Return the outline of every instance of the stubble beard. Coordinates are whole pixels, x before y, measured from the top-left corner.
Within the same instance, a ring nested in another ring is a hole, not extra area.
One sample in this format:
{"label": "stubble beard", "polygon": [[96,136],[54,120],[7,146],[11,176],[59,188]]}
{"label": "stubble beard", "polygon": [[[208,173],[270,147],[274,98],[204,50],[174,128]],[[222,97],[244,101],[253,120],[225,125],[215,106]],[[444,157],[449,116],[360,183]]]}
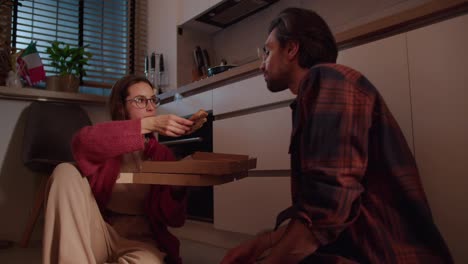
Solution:
{"label": "stubble beard", "polygon": [[284,90],[288,89],[288,83],[286,79],[286,78],[271,79],[271,78],[269,79],[265,79],[267,86],[267,87],[269,91],[274,93],[284,91]]}

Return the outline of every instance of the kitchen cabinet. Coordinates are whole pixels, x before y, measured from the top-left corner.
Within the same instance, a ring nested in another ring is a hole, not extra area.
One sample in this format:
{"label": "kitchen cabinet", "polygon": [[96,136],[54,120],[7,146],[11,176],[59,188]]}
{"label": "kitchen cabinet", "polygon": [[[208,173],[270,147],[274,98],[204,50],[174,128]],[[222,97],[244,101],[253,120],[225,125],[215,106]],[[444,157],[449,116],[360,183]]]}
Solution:
{"label": "kitchen cabinet", "polygon": [[[266,229],[274,228],[276,216],[280,211],[291,205],[289,176],[290,160],[288,152],[291,129],[291,109],[287,106],[268,110],[260,108],[258,112],[215,120],[213,124],[213,151],[221,153],[246,154],[257,158],[257,172],[251,172],[247,178],[227,184],[214,187],[214,227],[218,229],[247,234],[254,235]],[[213,91],[213,110],[215,115],[253,107],[287,99],[291,99],[291,95],[269,96],[273,94],[267,90],[262,76],[257,76]],[[255,173],[260,173],[263,175],[255,178]]]}
{"label": "kitchen cabinet", "polygon": [[411,104],[409,75],[408,70],[408,65],[406,39],[406,34],[401,34],[345,50],[339,52],[338,63],[352,67],[365,75],[378,90],[384,99],[388,107],[397,121],[409,145],[414,154]]}
{"label": "kitchen cabinet", "polygon": [[210,8],[223,1],[221,0],[195,0],[197,1],[191,0],[179,0],[179,15],[178,24],[181,25],[196,17]]}
{"label": "kitchen cabinet", "polygon": [[200,14],[210,6],[210,0],[199,0],[195,1],[191,0],[179,0],[179,17],[178,24],[181,25],[187,22],[199,14]]}
{"label": "kitchen cabinet", "polygon": [[295,97],[288,89],[284,91],[276,93],[270,92],[267,88],[263,75],[259,75],[240,81],[218,88],[213,91],[213,111],[214,115],[217,115],[251,108],[294,99]]}
{"label": "kitchen cabinet", "polygon": [[196,112],[201,108],[207,111],[212,110],[212,90],[204,92],[188,97],[184,97],[180,99],[173,101],[173,102],[161,105],[157,110],[157,114],[175,114],[181,116],[187,116],[192,114]]}
{"label": "kitchen cabinet", "polygon": [[241,180],[222,185],[214,186],[214,227],[218,229],[253,235],[257,234],[268,229],[273,229],[274,227],[277,214],[291,205],[290,186],[290,178],[286,175],[283,177],[270,177],[266,176],[252,177],[245,178]]}
{"label": "kitchen cabinet", "polygon": [[466,197],[466,188],[468,184],[468,170],[466,164],[468,153],[468,124],[467,120],[468,112],[468,53],[466,49],[468,45],[468,35],[466,30],[468,23],[468,15],[464,15],[412,31],[407,33],[408,45],[409,69],[411,79],[411,91],[416,160],[421,174],[421,178],[436,222],[450,249],[456,263],[465,263],[468,259],[468,253],[466,249],[466,239],[468,235],[468,230],[464,227],[468,221],[468,205]]}
{"label": "kitchen cabinet", "polygon": [[257,166],[256,170],[288,170],[290,167],[290,161],[288,152],[291,129],[291,110],[288,106],[276,109],[264,111],[251,114],[218,120],[215,120],[213,124],[213,151],[220,153],[242,154],[257,157]]}

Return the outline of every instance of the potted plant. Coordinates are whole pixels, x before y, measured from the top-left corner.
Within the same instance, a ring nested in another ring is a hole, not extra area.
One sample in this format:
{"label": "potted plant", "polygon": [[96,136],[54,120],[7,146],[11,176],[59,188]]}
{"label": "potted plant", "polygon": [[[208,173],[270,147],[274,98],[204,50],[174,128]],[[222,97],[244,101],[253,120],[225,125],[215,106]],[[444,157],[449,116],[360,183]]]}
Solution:
{"label": "potted plant", "polygon": [[47,77],[47,89],[51,90],[71,92],[77,92],[79,87],[80,77],[85,76],[86,72],[83,66],[88,65],[88,61],[92,56],[91,52],[86,52],[85,49],[89,45],[78,47],[72,47],[68,44],[57,41],[53,41],[46,51],[51,61],[50,66],[54,67],[59,75],[55,76],[51,76]]}

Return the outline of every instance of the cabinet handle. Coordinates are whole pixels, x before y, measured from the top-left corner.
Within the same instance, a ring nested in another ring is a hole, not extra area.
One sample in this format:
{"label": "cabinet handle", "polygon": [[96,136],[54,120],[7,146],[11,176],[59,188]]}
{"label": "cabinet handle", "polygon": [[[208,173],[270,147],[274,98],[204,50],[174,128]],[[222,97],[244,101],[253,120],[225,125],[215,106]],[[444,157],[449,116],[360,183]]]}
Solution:
{"label": "cabinet handle", "polygon": [[160,142],[159,143],[163,145],[170,145],[183,144],[197,142],[203,142],[203,138],[201,137],[195,137],[193,138],[189,138],[185,139],[175,140]]}

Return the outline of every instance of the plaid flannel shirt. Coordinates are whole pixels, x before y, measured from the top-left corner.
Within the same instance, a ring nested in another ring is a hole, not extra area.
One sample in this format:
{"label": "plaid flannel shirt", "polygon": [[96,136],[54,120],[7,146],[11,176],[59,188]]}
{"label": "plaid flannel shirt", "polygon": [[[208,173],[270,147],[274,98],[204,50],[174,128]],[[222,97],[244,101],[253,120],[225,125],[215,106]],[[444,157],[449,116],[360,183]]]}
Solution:
{"label": "plaid flannel shirt", "polygon": [[301,83],[296,100],[291,105],[293,112],[293,128],[290,147],[291,161],[291,184],[293,205],[278,215],[277,224],[289,218],[294,218],[302,220],[320,243],[319,249],[307,259],[306,263],[408,263],[453,263],[450,253],[433,220],[413,156],[398,125],[375,87],[360,73],[350,68],[336,64],[321,64],[313,67]]}

